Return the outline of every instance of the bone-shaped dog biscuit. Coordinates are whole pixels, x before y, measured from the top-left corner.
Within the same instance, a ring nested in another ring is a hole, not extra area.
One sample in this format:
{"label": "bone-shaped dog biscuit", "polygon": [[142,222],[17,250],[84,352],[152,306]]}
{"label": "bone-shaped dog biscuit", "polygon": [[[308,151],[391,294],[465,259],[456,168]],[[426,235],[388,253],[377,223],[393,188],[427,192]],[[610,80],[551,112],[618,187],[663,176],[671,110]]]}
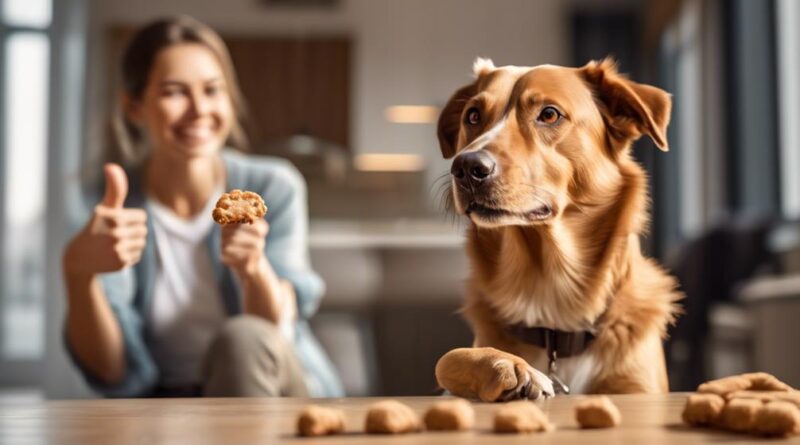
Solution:
{"label": "bone-shaped dog biscuit", "polygon": [[768,373],[759,372],[732,376],[710,381],[702,384],[698,386],[697,392],[702,393],[713,393],[722,396],[737,391],[747,390],[758,391],[792,391],[791,387]]}
{"label": "bone-shaped dog biscuit", "polygon": [[241,223],[252,223],[258,219],[263,218],[267,210],[265,203],[258,194],[250,191],[244,191],[236,189],[222,195],[217,202],[212,214],[214,220],[218,223],[223,225]]}
{"label": "bone-shaped dog biscuit", "polygon": [[694,426],[711,426],[735,432],[772,436],[786,436],[800,433],[800,393],[768,373],[749,373],[711,381],[700,385],[697,393],[689,396],[683,414],[683,421]]}

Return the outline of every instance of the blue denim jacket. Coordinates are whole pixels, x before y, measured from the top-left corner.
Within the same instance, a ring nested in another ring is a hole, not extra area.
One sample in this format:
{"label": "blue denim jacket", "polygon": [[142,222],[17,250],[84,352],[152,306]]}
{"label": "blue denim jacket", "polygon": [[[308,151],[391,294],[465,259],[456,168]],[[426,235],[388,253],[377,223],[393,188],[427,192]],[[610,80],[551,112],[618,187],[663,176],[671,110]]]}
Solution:
{"label": "blue denim jacket", "polygon": [[[265,252],[277,275],[292,282],[297,296],[298,318],[295,324],[295,351],[306,372],[305,378],[310,394],[316,397],[335,397],[344,395],[342,386],[332,364],[314,337],[307,321],[316,311],[324,290],[324,282],[310,267],[307,240],[307,205],[305,181],[290,163],[281,159],[248,155],[226,150],[222,153],[227,175],[226,190],[239,189],[258,192],[264,199],[269,208],[266,218],[270,225]],[[150,219],[148,219],[147,243],[140,262],[133,267],[99,276],[102,286],[123,333],[127,367],[123,381],[113,385],[105,384],[90,373],[73,354],[65,337],[65,343],[72,359],[92,389],[107,397],[136,397],[149,395],[159,381],[158,365],[151,356],[146,314],[151,306],[156,264],[155,241]],[[230,270],[220,262],[220,230],[216,224],[207,239],[212,264],[221,293],[224,307],[229,316],[242,314],[242,296]],[[140,176],[129,172],[130,188],[124,207],[147,209]]]}

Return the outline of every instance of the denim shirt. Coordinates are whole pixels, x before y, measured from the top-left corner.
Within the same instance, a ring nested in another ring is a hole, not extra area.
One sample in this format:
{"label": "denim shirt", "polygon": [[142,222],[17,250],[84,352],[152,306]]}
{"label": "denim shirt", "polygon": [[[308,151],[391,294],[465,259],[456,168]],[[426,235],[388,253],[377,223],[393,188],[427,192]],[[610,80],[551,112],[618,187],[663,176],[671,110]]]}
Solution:
{"label": "denim shirt", "polygon": [[[221,153],[227,175],[226,190],[237,189],[255,191],[263,197],[269,210],[265,218],[271,226],[266,241],[265,253],[277,275],[292,283],[297,297],[298,318],[294,325],[294,350],[306,372],[305,379],[310,394],[315,397],[337,397],[343,395],[342,385],[332,364],[314,337],[307,321],[316,311],[324,290],[324,282],[311,268],[308,253],[307,234],[308,226],[306,188],[303,178],[289,162],[276,158],[248,155],[226,150]],[[64,335],[64,341],[69,354],[89,385],[97,392],[107,397],[138,397],[150,395],[159,381],[159,370],[151,355],[146,315],[151,307],[156,266],[156,252],[151,220],[149,217],[147,241],[140,263],[117,272],[102,274],[99,278],[109,303],[122,331],[125,350],[126,367],[124,378],[112,386],[100,380],[84,367],[73,353]],[[223,298],[223,307],[229,317],[243,312],[241,291],[230,269],[220,262],[220,228],[215,224],[207,239],[213,270]],[[147,209],[140,175],[129,173],[130,189],[124,207]]]}

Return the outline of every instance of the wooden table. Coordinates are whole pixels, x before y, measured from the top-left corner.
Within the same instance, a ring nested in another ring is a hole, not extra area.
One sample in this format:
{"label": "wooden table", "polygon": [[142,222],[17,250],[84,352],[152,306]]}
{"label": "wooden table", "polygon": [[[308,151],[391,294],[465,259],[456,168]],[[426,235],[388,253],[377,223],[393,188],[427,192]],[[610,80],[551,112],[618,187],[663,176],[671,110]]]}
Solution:
{"label": "wooden table", "polygon": [[[554,432],[531,435],[498,435],[491,432],[492,413],[498,408],[498,404],[476,404],[477,422],[475,431],[456,433],[423,433],[398,436],[372,436],[361,433],[367,405],[377,399],[358,398],[314,401],[320,404],[335,406],[345,410],[348,423],[348,434],[318,438],[299,438],[294,435],[296,412],[310,401],[306,399],[162,399],[55,401],[16,403],[0,403],[0,443],[5,444],[142,444],[265,444],[281,442],[292,444],[445,444],[449,445],[478,443],[595,444],[636,443],[640,444],[745,443],[754,441],[774,443],[800,443],[800,438],[767,441],[748,436],[739,436],[717,431],[690,429],[681,424],[680,417],[686,394],[644,395],[611,396],[623,414],[622,426],[606,430],[578,430],[573,417],[573,408],[577,398],[564,396],[540,404],[557,426]],[[432,402],[442,399],[434,397],[398,398],[422,414]]]}

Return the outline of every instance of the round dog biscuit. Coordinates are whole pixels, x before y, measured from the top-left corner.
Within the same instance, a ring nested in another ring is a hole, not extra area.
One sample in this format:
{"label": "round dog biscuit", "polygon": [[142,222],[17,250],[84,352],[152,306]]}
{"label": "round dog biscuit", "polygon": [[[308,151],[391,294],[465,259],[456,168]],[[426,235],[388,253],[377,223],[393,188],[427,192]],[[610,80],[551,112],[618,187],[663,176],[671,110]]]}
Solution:
{"label": "round dog biscuit", "polygon": [[235,189],[230,192],[222,195],[217,202],[212,214],[213,219],[219,224],[224,225],[242,223],[252,223],[256,220],[262,218],[266,214],[267,208],[262,198],[256,193],[249,191],[244,191]]}
{"label": "round dog biscuit", "polygon": [[691,394],[688,398],[682,416],[685,423],[695,426],[706,426],[714,424],[719,417],[726,403],[724,399],[716,394],[709,393],[707,394]]}
{"label": "round dog biscuit", "polygon": [[495,413],[494,422],[494,431],[500,433],[526,433],[550,431],[554,428],[546,416],[534,402],[523,400],[511,402],[506,404]]}
{"label": "round dog biscuit", "polygon": [[319,436],[335,434],[344,431],[345,426],[344,415],[341,410],[315,405],[311,405],[306,407],[300,412],[297,423],[297,428],[299,436]]}
{"label": "round dog biscuit", "polygon": [[575,410],[576,420],[582,428],[611,428],[619,425],[621,421],[621,415],[618,409],[611,400],[611,399],[605,396],[591,397],[581,401],[576,405]]}
{"label": "round dog biscuit", "polygon": [[759,400],[751,399],[734,399],[727,403],[721,412],[717,422],[718,426],[729,431],[740,432],[746,432],[753,431],[756,425],[756,417],[759,411],[765,404]]}
{"label": "round dog biscuit", "polygon": [[768,436],[785,436],[800,433],[800,409],[795,404],[785,401],[772,401],[763,406],[756,415],[754,432]]}
{"label": "round dog biscuit", "polygon": [[372,404],[369,408],[366,419],[365,426],[365,431],[370,434],[400,434],[418,431],[420,428],[420,422],[418,417],[412,409],[404,404],[394,400],[385,400]]}
{"label": "round dog biscuit", "polygon": [[459,431],[468,430],[473,427],[475,420],[475,414],[474,410],[469,402],[463,399],[455,399],[435,403],[426,413],[424,417],[424,422],[427,430],[438,431]]}

